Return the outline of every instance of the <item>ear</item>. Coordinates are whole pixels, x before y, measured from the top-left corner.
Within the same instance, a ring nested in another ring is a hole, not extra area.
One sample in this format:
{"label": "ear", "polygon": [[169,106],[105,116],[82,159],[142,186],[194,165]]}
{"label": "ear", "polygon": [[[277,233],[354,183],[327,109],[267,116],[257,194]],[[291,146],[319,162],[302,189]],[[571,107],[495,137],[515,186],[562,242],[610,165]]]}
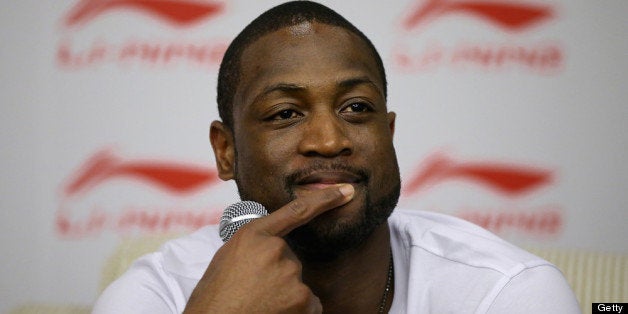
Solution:
{"label": "ear", "polygon": [[216,161],[217,171],[218,169],[218,175],[221,179],[226,181],[234,178],[235,152],[233,133],[226,125],[219,121],[214,121],[211,123],[209,136],[211,145],[213,149]]}
{"label": "ear", "polygon": [[390,131],[391,132],[391,136],[394,136],[395,127],[396,113],[391,111],[387,113],[387,117]]}

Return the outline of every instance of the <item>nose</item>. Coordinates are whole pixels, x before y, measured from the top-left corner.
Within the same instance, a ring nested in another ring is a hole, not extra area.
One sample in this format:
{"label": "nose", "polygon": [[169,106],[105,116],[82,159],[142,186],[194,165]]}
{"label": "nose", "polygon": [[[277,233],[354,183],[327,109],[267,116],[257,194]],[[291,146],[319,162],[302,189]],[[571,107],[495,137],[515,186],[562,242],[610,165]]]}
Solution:
{"label": "nose", "polygon": [[305,156],[312,157],[333,157],[350,155],[353,150],[353,144],[349,136],[347,136],[347,131],[345,123],[333,110],[325,110],[321,112],[311,112],[309,118],[302,132],[302,137],[299,146],[299,153]]}

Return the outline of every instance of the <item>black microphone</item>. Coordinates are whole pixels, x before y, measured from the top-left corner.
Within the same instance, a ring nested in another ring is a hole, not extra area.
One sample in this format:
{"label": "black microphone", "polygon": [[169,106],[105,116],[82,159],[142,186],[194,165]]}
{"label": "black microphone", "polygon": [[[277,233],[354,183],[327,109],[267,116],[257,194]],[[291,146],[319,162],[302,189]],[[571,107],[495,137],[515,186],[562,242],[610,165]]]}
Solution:
{"label": "black microphone", "polygon": [[221,238],[225,243],[244,225],[255,219],[263,217],[268,215],[268,213],[264,206],[254,201],[242,201],[231,205],[225,209],[221,217],[219,228],[219,233]]}

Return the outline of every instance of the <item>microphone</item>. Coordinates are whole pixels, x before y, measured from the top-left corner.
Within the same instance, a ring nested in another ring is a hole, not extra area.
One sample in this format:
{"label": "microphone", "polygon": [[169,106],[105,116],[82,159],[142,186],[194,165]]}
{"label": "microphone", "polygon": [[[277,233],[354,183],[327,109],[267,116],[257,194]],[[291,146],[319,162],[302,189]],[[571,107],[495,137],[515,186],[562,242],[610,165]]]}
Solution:
{"label": "microphone", "polygon": [[268,215],[268,213],[264,206],[254,201],[242,201],[231,205],[225,209],[221,217],[219,228],[219,234],[224,243],[228,242],[233,235],[244,225],[255,219],[263,217]]}

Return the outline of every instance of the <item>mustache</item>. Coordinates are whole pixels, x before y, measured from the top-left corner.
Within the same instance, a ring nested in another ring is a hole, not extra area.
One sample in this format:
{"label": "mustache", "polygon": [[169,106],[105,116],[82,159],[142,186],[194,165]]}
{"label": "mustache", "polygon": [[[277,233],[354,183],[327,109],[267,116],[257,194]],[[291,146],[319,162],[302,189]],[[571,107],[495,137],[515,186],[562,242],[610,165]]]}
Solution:
{"label": "mustache", "polygon": [[360,184],[368,185],[370,177],[370,173],[367,169],[350,165],[346,163],[317,161],[302,169],[296,170],[288,175],[284,180],[284,185],[287,191],[293,196],[293,187],[298,184],[300,180],[316,172],[335,171],[346,172],[351,174],[359,179]]}

